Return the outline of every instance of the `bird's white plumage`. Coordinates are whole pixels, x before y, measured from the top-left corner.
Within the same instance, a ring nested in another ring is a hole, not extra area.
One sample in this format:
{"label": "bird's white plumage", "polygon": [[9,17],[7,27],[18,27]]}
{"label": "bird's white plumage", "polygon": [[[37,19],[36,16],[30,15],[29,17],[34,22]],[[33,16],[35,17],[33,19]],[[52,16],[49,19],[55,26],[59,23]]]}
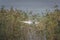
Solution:
{"label": "bird's white plumage", "polygon": [[21,21],[21,22],[29,24],[32,24],[32,21]]}
{"label": "bird's white plumage", "polygon": [[[33,24],[33,21],[29,20],[30,21],[19,21],[21,22],[29,24]],[[39,22],[34,22],[35,24],[39,24]]]}

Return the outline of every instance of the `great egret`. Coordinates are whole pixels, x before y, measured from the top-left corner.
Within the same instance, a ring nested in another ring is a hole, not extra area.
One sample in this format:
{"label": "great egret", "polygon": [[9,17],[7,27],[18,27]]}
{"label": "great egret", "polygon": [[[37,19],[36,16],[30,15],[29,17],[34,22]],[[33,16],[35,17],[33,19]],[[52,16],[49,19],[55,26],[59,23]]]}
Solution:
{"label": "great egret", "polygon": [[39,24],[39,22],[35,21],[35,22],[30,20],[28,21],[19,21],[21,22],[29,24]]}

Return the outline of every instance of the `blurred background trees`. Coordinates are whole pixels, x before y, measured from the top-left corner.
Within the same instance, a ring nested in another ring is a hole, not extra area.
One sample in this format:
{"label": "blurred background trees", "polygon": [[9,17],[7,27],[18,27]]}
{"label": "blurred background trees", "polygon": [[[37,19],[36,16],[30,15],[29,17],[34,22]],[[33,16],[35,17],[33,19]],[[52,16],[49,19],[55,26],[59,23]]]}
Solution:
{"label": "blurred background trees", "polygon": [[[48,12],[47,10],[44,16],[43,14],[42,16],[39,14],[32,14],[32,12],[27,13],[27,12],[21,10],[15,9],[12,7],[9,9],[5,9],[5,6],[2,6],[0,9],[0,40],[60,40],[60,10],[59,10],[57,5],[56,5],[54,10],[52,12],[50,11]],[[28,25],[30,24],[26,24],[24,23],[19,21],[29,21],[27,20],[31,20],[35,22],[36,21],[40,23],[36,25],[35,23]],[[30,37],[31,34],[31,39],[29,39]]]}

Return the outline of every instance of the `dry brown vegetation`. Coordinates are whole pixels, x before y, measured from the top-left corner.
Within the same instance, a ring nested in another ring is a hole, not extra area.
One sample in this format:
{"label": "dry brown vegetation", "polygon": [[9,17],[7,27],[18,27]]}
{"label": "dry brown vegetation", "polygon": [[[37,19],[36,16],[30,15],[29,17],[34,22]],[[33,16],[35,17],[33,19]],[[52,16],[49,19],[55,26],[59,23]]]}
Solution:
{"label": "dry brown vegetation", "polygon": [[[46,12],[45,16],[42,15],[42,17],[40,16],[37,15],[39,14],[35,14],[33,16],[31,11],[30,14],[25,12],[24,11],[15,9],[15,10],[11,7],[10,11],[8,8],[8,10],[3,7],[0,9],[0,40],[60,40],[60,10],[56,8],[53,12]],[[20,22],[20,21],[24,21],[29,20],[29,18],[32,20],[36,20],[40,23],[36,25],[34,23],[30,25]],[[31,37],[30,38],[30,36],[31,36]]]}

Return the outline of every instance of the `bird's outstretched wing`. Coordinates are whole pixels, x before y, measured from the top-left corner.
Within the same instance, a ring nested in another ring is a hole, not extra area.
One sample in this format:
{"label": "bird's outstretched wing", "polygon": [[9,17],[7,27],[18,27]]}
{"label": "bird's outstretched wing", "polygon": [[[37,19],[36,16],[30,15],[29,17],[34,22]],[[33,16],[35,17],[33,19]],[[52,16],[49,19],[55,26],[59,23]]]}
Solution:
{"label": "bird's outstretched wing", "polygon": [[19,21],[21,22],[29,24],[32,24],[32,21]]}

